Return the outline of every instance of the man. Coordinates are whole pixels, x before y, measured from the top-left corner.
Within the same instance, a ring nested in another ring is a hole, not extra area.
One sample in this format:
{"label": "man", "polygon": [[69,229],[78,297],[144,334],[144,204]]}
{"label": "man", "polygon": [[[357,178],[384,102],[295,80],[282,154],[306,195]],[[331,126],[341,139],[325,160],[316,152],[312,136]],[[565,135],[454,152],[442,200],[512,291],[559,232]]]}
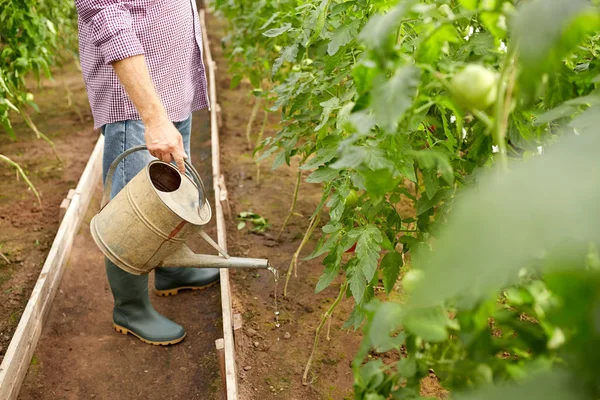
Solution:
{"label": "man", "polygon": [[[104,182],[110,164],[127,149],[145,143],[149,151],[135,152],[123,160],[115,172],[111,196],[113,197],[154,157],[166,162],[175,162],[181,172],[185,171],[184,162],[190,151],[191,112],[208,106],[207,87],[201,51],[202,38],[195,0],[75,0],[79,19],[79,40],[81,65],[96,128],[100,128],[105,138],[103,165]],[[121,333],[131,333],[147,344],[168,345],[181,342],[185,336],[184,328],[161,315],[152,307],[148,293],[148,275],[138,276],[127,273],[105,258],[106,271],[115,301],[113,315],[114,328]],[[159,295],[177,294],[180,289],[200,289],[218,282],[218,269],[160,268],[155,270],[155,293]]]}

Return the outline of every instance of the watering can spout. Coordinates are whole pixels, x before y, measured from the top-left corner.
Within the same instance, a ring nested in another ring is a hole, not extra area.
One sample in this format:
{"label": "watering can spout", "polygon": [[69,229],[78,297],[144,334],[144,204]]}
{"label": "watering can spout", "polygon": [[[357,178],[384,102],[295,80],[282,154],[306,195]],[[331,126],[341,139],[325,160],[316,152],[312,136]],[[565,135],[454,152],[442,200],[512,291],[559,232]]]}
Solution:
{"label": "watering can spout", "polygon": [[226,268],[233,269],[244,268],[267,269],[269,268],[268,260],[264,259],[245,258],[237,257],[225,257],[213,255],[197,254],[191,251],[187,246],[183,245],[176,252],[172,253],[164,260],[163,265],[170,267],[206,268]]}

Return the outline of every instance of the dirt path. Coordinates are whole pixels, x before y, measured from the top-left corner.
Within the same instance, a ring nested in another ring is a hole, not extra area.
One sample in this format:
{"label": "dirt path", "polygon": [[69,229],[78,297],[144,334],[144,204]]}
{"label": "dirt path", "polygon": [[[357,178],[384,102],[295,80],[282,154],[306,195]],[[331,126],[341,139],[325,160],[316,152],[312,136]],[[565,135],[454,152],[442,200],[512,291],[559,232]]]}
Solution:
{"label": "dirt path", "polygon": [[[175,297],[161,298],[152,295],[151,299],[158,311],[186,327],[187,337],[180,345],[168,347],[149,346],[132,337],[113,332],[111,317],[113,300],[105,275],[102,255],[93,242],[89,232],[89,221],[97,210],[101,194],[99,186],[75,242],[67,268],[19,397],[24,400],[35,399],[210,399],[219,398],[220,384],[214,341],[222,335],[220,298],[218,285],[200,292],[184,292]],[[194,114],[192,149],[192,159],[203,177],[207,188],[212,187],[210,168],[210,143],[207,138],[209,132],[206,112]],[[199,239],[189,245],[195,250],[207,250]],[[206,230],[214,237],[214,227]]]}
{"label": "dirt path", "polygon": [[17,140],[13,142],[0,127],[0,153],[19,163],[40,193],[44,206],[39,205],[23,180],[15,180],[15,170],[0,161],[0,252],[8,258],[8,263],[0,256],[0,361],[18,323],[49,250],[59,225],[59,205],[70,189],[74,189],[85,166],[98,136],[92,129],[91,115],[81,74],[74,62],[54,71],[54,80],[43,80],[39,89],[35,82],[31,82],[31,89],[42,112],[38,114],[32,114],[32,119],[39,129],[51,138],[63,162],[58,161],[51,147],[41,139],[37,139],[34,133],[22,120],[15,117],[13,122]]}

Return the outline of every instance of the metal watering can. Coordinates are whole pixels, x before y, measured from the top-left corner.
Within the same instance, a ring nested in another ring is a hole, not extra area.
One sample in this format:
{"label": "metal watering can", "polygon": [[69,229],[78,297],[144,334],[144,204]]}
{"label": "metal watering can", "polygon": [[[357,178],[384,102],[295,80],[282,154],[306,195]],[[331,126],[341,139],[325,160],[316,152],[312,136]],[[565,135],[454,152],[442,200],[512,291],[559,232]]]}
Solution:
{"label": "metal watering can", "polygon": [[[91,234],[98,247],[112,262],[125,271],[137,275],[146,274],[157,267],[228,268],[269,268],[268,260],[231,257],[203,231],[202,227],[208,223],[212,215],[211,208],[204,195],[205,189],[199,174],[189,162],[184,162],[194,181],[187,174],[182,174],[173,165],[157,160],[152,161],[141,171],[109,202],[113,176],[119,162],[132,153],[147,148],[143,145],[129,149],[114,160],[108,171],[100,211],[91,221]],[[199,234],[223,256],[195,254],[185,244],[186,239],[194,234]]]}

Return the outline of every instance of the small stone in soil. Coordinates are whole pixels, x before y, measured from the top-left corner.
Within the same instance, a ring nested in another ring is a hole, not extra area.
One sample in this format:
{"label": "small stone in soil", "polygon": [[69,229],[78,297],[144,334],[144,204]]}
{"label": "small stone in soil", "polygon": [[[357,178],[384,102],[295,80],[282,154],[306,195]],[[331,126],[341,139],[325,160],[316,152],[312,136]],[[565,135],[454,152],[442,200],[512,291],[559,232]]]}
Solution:
{"label": "small stone in soil", "polygon": [[273,386],[270,386],[270,390],[273,392],[277,391],[276,390]]}
{"label": "small stone in soil", "polygon": [[246,334],[251,337],[252,337],[256,336],[257,332],[255,329],[249,328],[246,330]]}
{"label": "small stone in soil", "polygon": [[291,334],[289,332],[285,332],[283,336],[284,339],[289,339],[291,338]]}
{"label": "small stone in soil", "polygon": [[258,347],[259,346],[259,342],[257,341],[256,341],[253,343],[254,347]]}
{"label": "small stone in soil", "polygon": [[243,369],[246,371],[248,371],[252,369],[252,367],[250,366],[245,366]]}

